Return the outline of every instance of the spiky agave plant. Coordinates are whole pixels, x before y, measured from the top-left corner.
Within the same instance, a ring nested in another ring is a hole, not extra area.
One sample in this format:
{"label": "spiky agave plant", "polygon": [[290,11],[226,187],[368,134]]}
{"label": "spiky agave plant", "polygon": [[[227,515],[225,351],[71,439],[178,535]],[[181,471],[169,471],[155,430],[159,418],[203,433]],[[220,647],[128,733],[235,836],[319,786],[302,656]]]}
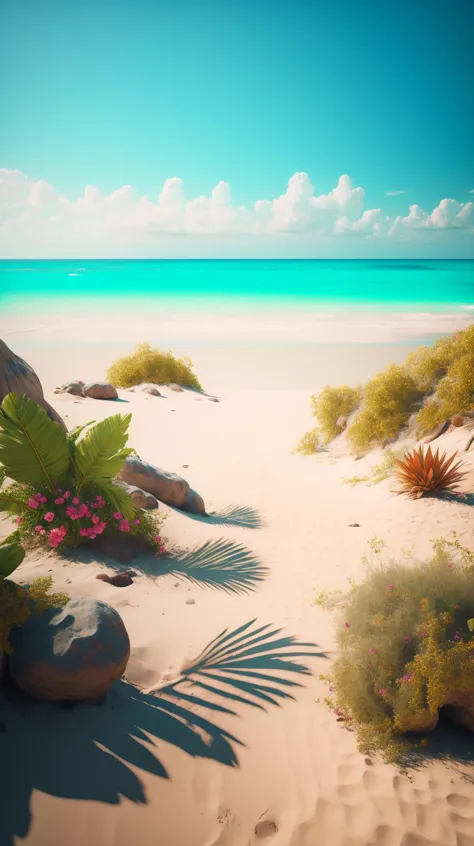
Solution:
{"label": "spiky agave plant", "polygon": [[394,475],[402,487],[395,492],[399,494],[404,493],[414,499],[419,499],[425,494],[449,492],[455,491],[459,482],[465,478],[467,473],[460,471],[463,461],[455,462],[457,452],[448,458],[445,452],[441,456],[438,448],[434,454],[429,446],[425,453],[421,446],[417,449],[407,452],[402,460],[396,459],[397,468]]}

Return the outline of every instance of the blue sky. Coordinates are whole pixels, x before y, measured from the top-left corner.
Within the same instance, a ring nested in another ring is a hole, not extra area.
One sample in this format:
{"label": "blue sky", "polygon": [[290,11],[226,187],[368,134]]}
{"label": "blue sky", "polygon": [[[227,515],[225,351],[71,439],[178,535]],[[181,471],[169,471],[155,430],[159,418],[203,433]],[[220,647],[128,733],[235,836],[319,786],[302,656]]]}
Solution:
{"label": "blue sky", "polygon": [[97,186],[104,195],[126,184],[155,200],[166,179],[181,177],[187,197],[209,194],[219,181],[230,183],[233,204],[250,206],[257,200],[279,198],[293,173],[308,173],[316,194],[329,194],[343,173],[365,190],[364,209],[380,209],[394,219],[415,203],[430,214],[444,197],[464,204],[474,199],[474,96],[472,46],[474,3],[463,0],[399,0],[391,5],[380,0],[270,1],[146,0],[83,0],[79,4],[55,0],[5,0],[2,11],[4,39],[0,53],[0,94],[3,116],[0,138],[0,166],[50,183],[59,194],[73,200],[89,185]]}

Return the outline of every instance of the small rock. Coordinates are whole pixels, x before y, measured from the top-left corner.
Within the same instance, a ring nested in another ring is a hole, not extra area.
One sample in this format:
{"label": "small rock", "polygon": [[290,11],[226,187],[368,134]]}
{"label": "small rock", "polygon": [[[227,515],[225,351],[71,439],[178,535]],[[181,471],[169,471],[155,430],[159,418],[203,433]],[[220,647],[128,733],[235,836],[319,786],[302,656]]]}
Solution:
{"label": "small rock", "polygon": [[339,416],[336,422],[336,426],[341,429],[344,430],[347,426],[348,421],[348,417],[346,415],[343,415]]}
{"label": "small rock", "polygon": [[83,396],[83,383],[73,381],[64,384],[60,387],[55,390],[55,393],[67,393],[78,396]]}
{"label": "small rock", "polygon": [[150,383],[143,383],[138,386],[138,389],[152,396],[160,397],[162,396],[156,384]]}
{"label": "small rock", "polygon": [[94,383],[89,383],[83,387],[83,392],[84,396],[96,399],[106,400],[117,399],[118,395],[116,388],[109,383],[101,382]]}
{"label": "small rock", "polygon": [[209,397],[211,398],[208,398],[210,402],[217,403],[221,402],[220,401],[218,398],[214,397]]}
{"label": "small rock", "polygon": [[185,469],[189,468],[190,465],[186,464],[184,464],[180,467],[183,469]]}
{"label": "small rock", "polygon": [[349,527],[360,527],[360,524],[356,523],[351,523],[353,524],[349,524]]}
{"label": "small rock", "polygon": [[170,383],[168,386],[171,391],[178,392],[183,392],[183,388],[181,386],[174,383]]}
{"label": "small rock", "polygon": [[38,699],[53,701],[88,701],[105,695],[111,684],[123,676],[130,654],[130,643],[127,631],[119,614],[109,604],[88,598],[76,598],[71,600],[62,608],[49,608],[38,615],[33,613],[23,625],[15,628],[11,635],[13,651],[9,658],[9,668],[11,676],[21,689]]}
{"label": "small rock", "polygon": [[125,587],[134,583],[129,573],[123,572],[111,576],[107,574],[98,574],[96,578],[117,587]]}
{"label": "small rock", "polygon": [[463,417],[457,415],[451,418],[451,424],[456,427],[461,427],[464,425],[464,421]]}
{"label": "small rock", "polygon": [[186,495],[185,501],[182,509],[189,513],[201,515],[206,515],[206,511],[205,504],[201,496],[197,492],[190,488]]}
{"label": "small rock", "polygon": [[191,598],[187,600],[185,604],[190,605],[194,605],[196,604],[194,599]]}
{"label": "small rock", "polygon": [[255,834],[258,839],[264,839],[269,837],[278,832],[278,828],[275,822],[268,820],[263,820],[256,825],[255,830]]}
{"label": "small rock", "polygon": [[159,503],[156,497],[136,486],[127,484],[121,481],[119,486],[124,488],[130,496],[135,506],[143,510],[155,510],[159,508]]}

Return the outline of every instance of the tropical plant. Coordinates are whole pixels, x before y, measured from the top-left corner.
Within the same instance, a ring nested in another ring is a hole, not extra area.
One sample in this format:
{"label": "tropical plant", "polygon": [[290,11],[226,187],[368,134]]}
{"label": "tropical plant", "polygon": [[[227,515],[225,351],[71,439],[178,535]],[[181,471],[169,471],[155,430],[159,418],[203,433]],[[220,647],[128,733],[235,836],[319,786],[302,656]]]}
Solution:
{"label": "tropical plant", "polygon": [[13,481],[0,490],[0,510],[16,518],[18,540],[35,539],[54,548],[74,545],[92,540],[103,533],[126,533],[137,534],[163,547],[159,531],[162,520],[159,516],[138,510],[126,490],[113,482],[131,451],[126,445],[131,415],[114,415],[94,425],[89,423],[69,433],[50,419],[45,411],[28,397],[9,394],[0,406],[0,464],[3,476]]}
{"label": "tropical plant", "polygon": [[416,500],[427,494],[436,494],[456,491],[458,485],[465,477],[467,473],[459,471],[463,464],[462,460],[454,463],[457,452],[448,458],[444,452],[441,456],[438,449],[434,454],[429,446],[425,453],[422,445],[418,448],[406,453],[403,460],[397,459],[395,461],[397,468],[394,474],[396,479],[401,483],[401,489],[397,493],[404,493]]}
{"label": "tropical plant", "polygon": [[197,377],[192,371],[192,363],[189,358],[178,359],[169,352],[163,352],[152,347],[147,343],[140,343],[130,355],[122,357],[111,365],[107,372],[107,377],[112,384],[124,388],[132,387],[143,382],[152,382],[160,384],[166,384],[175,383],[182,386],[194,388],[200,390],[201,386]]}
{"label": "tropical plant", "polygon": [[358,584],[353,584],[347,592],[318,598],[318,604],[338,612],[336,627],[339,652],[328,681],[330,695],[326,701],[340,721],[357,732],[360,750],[366,754],[382,751],[387,760],[395,760],[411,748],[408,741],[412,733],[427,733],[436,722],[439,711],[457,691],[474,690],[474,639],[473,635],[474,583],[474,551],[462,547],[453,532],[453,540],[440,539],[433,544],[433,556],[420,566],[381,560],[379,547],[376,562],[366,560],[368,568],[367,577]]}

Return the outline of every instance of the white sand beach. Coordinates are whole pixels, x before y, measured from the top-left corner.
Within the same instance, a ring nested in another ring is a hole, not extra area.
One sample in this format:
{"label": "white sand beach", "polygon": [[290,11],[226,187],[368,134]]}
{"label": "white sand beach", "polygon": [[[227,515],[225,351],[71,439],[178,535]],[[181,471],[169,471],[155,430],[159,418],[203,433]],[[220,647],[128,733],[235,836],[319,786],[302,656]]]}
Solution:
{"label": "white sand beach", "polygon": [[[334,652],[332,615],[313,604],[319,591],[346,588],[348,578],[363,575],[362,557],[372,537],[383,538],[392,557],[410,548],[416,561],[430,555],[431,541],[455,530],[462,544],[474,549],[473,512],[469,505],[428,499],[415,502],[393,494],[390,479],[373,486],[343,484],[342,478],[360,475],[378,461],[375,454],[356,462],[336,444],[327,451],[310,457],[291,454],[301,434],[312,426],[309,394],[328,383],[362,381],[392,360],[404,360],[408,347],[331,347],[270,350],[188,349],[203,384],[218,403],[191,392],[175,393],[163,387],[163,399],[120,390],[120,404],[54,394],[54,387],[69,378],[100,379],[120,350],[117,344],[49,343],[32,332],[5,340],[37,370],[47,398],[70,427],[119,412],[132,414],[130,443],[145,460],[183,475],[205,500],[210,518],[195,518],[160,505],[167,518],[163,531],[172,555],[156,572],[139,572],[131,586],[118,589],[95,578],[106,566],[98,560],[63,561],[55,555],[29,555],[14,575],[21,583],[50,572],[59,591],[106,600],[120,612],[130,635],[132,651],[125,679],[110,692],[106,705],[60,710],[50,705],[6,705],[2,746],[8,783],[2,786],[1,846],[157,846],[461,846],[474,846],[474,772],[469,735],[460,731],[457,762],[449,754],[427,761],[410,775],[358,753],[354,735],[343,727],[322,701],[328,690],[318,676],[328,672]],[[239,691],[198,670],[187,676],[185,671],[223,630],[236,630],[255,620],[231,642],[245,649],[248,633],[267,625],[282,638],[293,636],[299,644],[282,650],[302,654],[294,660],[310,672],[271,671],[273,684],[246,673]],[[440,438],[441,448],[463,450],[468,434],[463,427]],[[463,455],[469,471],[462,490],[474,492],[474,450]],[[193,561],[208,570],[208,583],[190,578]],[[246,574],[237,590],[233,577],[244,567]]]}

